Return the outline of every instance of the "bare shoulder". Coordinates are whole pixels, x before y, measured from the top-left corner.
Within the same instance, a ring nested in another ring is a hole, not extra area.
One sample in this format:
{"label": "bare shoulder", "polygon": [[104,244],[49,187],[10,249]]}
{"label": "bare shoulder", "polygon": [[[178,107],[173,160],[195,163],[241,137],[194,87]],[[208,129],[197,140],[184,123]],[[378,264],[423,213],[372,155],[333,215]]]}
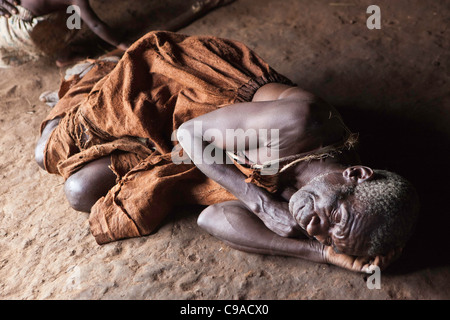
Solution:
{"label": "bare shoulder", "polygon": [[307,135],[322,139],[320,143],[328,143],[329,140],[341,135],[343,129],[341,117],[335,108],[324,100],[312,93],[298,87],[273,83],[275,84],[268,84],[260,88],[255,96],[259,101],[270,100],[271,103],[266,105],[260,109],[261,116],[265,116],[265,123],[268,127],[278,129],[288,138],[297,139],[301,142]]}
{"label": "bare shoulder", "polygon": [[313,119],[316,123],[321,118],[318,114],[327,113],[328,109],[324,101],[310,92],[307,91],[296,86],[291,86],[278,83],[269,83],[257,90],[252,100],[254,102],[259,102],[270,101],[276,105],[275,107],[267,105],[267,113],[282,121],[287,121],[287,123],[295,122],[295,126],[304,126]]}

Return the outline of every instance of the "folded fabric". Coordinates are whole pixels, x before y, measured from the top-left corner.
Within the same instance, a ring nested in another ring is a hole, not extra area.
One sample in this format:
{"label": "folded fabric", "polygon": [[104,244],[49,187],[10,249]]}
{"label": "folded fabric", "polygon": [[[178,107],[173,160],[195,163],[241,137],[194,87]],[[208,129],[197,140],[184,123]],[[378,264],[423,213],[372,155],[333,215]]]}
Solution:
{"label": "folded fabric", "polygon": [[93,66],[81,79],[76,76],[62,82],[60,93],[61,99],[43,123],[56,117],[62,118],[57,128],[53,131],[45,150],[45,168],[51,173],[59,174],[66,179],[90,161],[107,156],[111,158],[111,169],[117,174],[117,184],[93,206],[90,215],[90,224],[92,233],[99,244],[126,238],[147,235],[154,231],[176,206],[191,204],[207,205],[234,199],[233,195],[205,176],[191,163],[176,164],[172,160],[173,153],[182,153],[172,135],[180,125],[193,118],[237,102],[250,101],[258,88],[270,82],[292,84],[289,80],[275,71],[255,53],[243,44],[236,41],[204,36],[190,36],[168,32],[151,32],[136,42],[124,55],[118,63],[106,61],[92,61]]}

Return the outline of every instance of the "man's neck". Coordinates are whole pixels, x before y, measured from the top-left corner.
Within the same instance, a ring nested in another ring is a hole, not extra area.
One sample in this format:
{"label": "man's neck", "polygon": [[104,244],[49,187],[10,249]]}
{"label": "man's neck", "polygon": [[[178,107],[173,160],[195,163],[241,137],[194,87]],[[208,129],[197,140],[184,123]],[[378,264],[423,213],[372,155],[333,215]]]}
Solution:
{"label": "man's neck", "polygon": [[311,180],[319,175],[335,172],[343,172],[348,166],[334,158],[326,158],[321,160],[314,160],[309,162],[305,162],[297,165],[294,169],[295,183],[295,188],[299,189],[301,188],[311,181]]}

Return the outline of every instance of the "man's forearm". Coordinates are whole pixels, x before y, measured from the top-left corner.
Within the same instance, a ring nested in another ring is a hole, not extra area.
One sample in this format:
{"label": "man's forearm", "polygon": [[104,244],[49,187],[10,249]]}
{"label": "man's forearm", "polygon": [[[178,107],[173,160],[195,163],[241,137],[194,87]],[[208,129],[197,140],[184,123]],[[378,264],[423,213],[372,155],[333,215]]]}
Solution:
{"label": "man's forearm", "polygon": [[[200,171],[230,192],[238,199],[253,213],[261,219],[268,228],[279,235],[286,237],[299,235],[300,228],[290,213],[287,202],[277,200],[269,193],[265,190],[253,184],[245,182],[245,176],[234,165],[226,164],[226,155],[222,149],[215,147],[216,154],[213,159],[208,158],[211,152],[204,152],[211,147],[211,142],[203,141],[203,137],[200,133],[196,135],[192,127],[189,124],[179,129],[178,138],[183,148]],[[225,158],[218,158],[217,153],[221,154]],[[214,160],[221,159],[220,163]]]}
{"label": "man's forearm", "polygon": [[323,252],[324,246],[317,241],[306,239],[297,239],[282,237],[267,228],[260,220],[238,201],[230,201],[228,202],[220,203],[209,207],[202,212],[198,220],[200,226],[213,235],[232,247],[239,250],[253,253],[288,256],[305,259],[316,262],[326,262]]}
{"label": "man's forearm", "polygon": [[196,166],[201,171],[208,177],[215,181],[224,188],[233,194],[238,199],[247,206],[249,210],[258,215],[263,209],[269,205],[270,199],[270,195],[264,190],[253,184],[245,183],[245,176],[233,165],[227,164],[227,155],[221,150],[216,148],[215,152],[221,152],[224,158],[222,163],[217,163],[206,158],[205,148],[210,145],[208,142],[202,141],[197,137],[193,137],[190,145],[201,146],[200,148],[192,148],[194,149],[189,155]]}

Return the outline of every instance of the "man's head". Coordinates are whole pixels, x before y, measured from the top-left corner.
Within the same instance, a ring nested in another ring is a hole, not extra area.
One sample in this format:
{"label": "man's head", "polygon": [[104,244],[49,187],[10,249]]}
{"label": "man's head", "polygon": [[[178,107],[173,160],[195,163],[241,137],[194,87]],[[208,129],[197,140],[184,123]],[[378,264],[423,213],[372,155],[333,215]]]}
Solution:
{"label": "man's head", "polygon": [[394,173],[382,170],[375,170],[362,166],[354,166],[341,171],[326,173],[315,178],[295,193],[290,200],[290,210],[297,222],[310,235],[322,243],[333,247],[337,252],[359,256],[369,256],[384,255],[392,250],[403,248],[412,233],[418,214],[419,203],[417,195],[412,185],[403,178]]}

